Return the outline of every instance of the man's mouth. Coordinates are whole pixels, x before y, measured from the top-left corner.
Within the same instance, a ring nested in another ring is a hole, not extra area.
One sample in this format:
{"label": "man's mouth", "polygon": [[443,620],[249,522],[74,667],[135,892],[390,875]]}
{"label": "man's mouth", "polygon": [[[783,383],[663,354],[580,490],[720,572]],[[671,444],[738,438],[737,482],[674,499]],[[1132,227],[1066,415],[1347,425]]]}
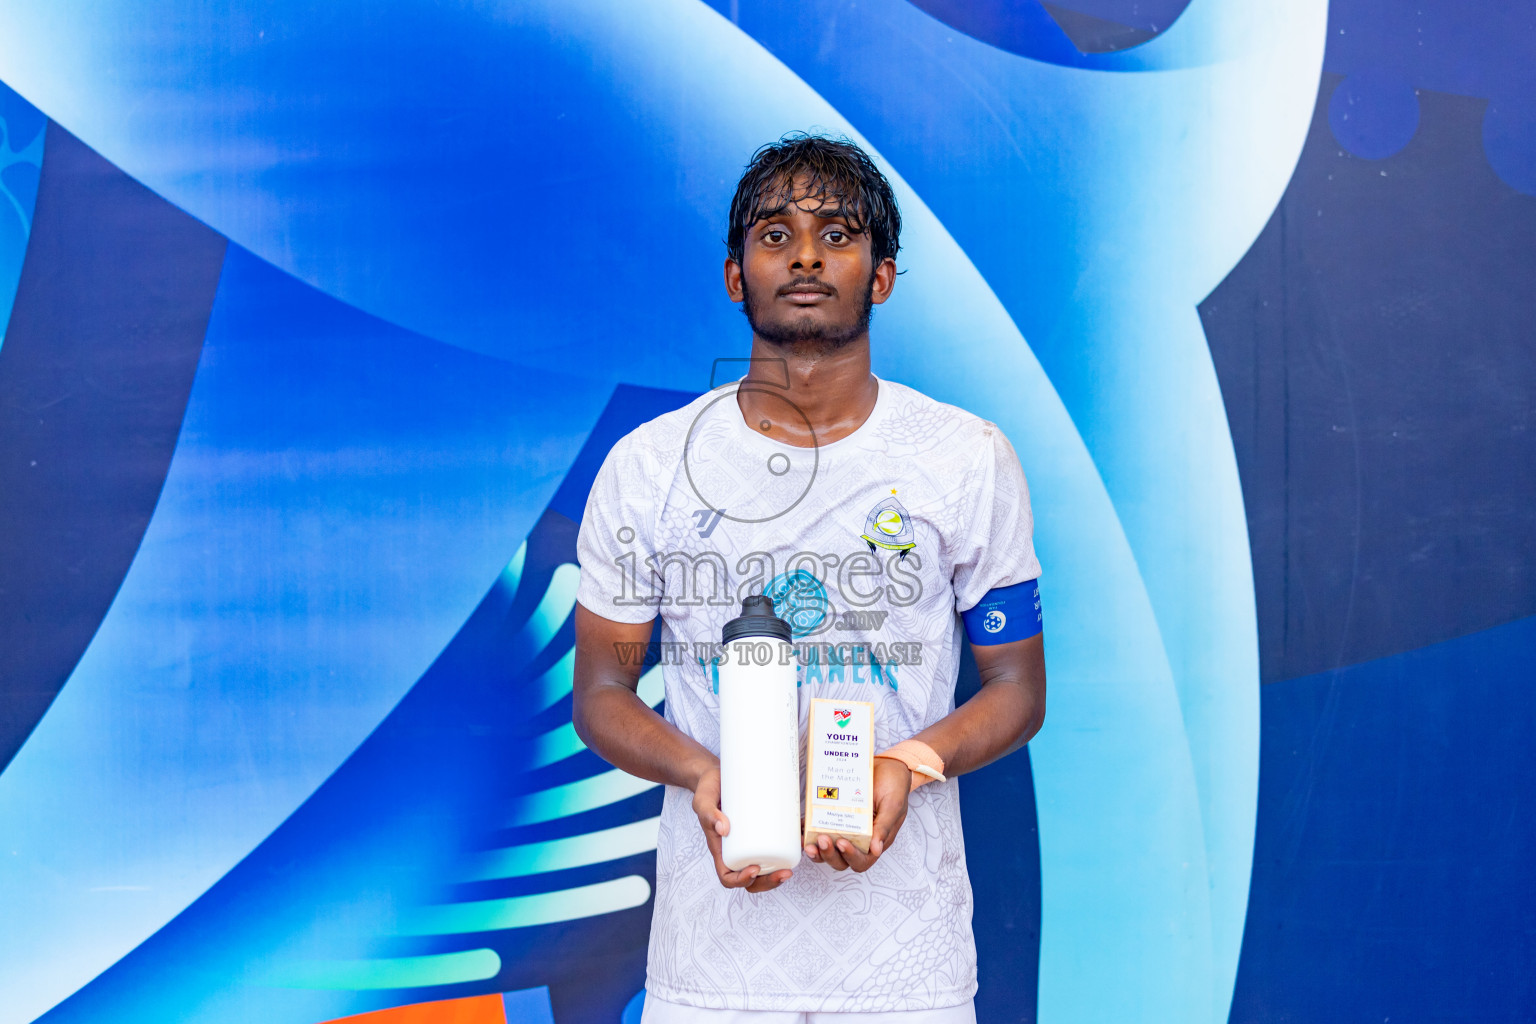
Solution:
{"label": "man's mouth", "polygon": [[815,303],[833,296],[833,290],[827,286],[814,282],[797,282],[785,286],[778,291],[779,297],[798,303]]}

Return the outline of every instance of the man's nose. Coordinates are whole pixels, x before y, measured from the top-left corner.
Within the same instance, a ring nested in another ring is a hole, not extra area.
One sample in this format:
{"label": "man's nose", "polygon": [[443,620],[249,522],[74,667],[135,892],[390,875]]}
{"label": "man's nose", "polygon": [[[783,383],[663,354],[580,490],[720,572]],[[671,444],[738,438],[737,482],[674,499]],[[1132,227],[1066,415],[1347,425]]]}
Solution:
{"label": "man's nose", "polygon": [[813,236],[803,239],[793,254],[791,269],[801,271],[820,271],[823,267],[823,259],[817,239]]}

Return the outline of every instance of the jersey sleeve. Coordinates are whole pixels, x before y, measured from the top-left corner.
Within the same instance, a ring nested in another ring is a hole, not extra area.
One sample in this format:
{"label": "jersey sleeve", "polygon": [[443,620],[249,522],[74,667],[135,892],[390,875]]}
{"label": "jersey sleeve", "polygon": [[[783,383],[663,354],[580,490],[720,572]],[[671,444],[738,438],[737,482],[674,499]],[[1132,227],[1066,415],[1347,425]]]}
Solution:
{"label": "jersey sleeve", "polygon": [[953,584],[957,611],[964,613],[976,607],[990,592],[1036,580],[1042,572],[1033,545],[1033,518],[1027,482],[1017,456],[1009,441],[996,426],[989,423],[978,447],[978,460],[967,483],[969,517],[953,549]]}
{"label": "jersey sleeve", "polygon": [[655,483],[656,476],[634,434],[622,438],[609,453],[594,480],[578,532],[577,559],[580,572],[577,602],[606,619],[631,623],[649,622],[656,616],[662,584],[649,561],[654,553],[654,525],[658,514]]}

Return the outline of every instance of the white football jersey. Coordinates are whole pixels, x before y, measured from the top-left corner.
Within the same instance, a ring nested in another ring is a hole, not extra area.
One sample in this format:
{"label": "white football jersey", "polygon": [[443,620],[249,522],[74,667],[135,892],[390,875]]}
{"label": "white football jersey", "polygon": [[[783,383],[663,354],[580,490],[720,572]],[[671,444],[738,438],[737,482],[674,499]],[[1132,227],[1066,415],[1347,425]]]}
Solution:
{"label": "white football jersey", "polygon": [[[803,729],[812,696],[874,702],[876,751],[909,737],[952,711],[963,636],[959,614],[991,590],[1038,577],[1028,490],[1017,456],[996,425],[894,382],[879,380],[876,405],[865,423],[845,438],[809,449],[783,445],[744,421],[732,383],[637,428],[614,446],[594,482],[579,533],[580,603],[602,617],[627,622],[663,621],[665,714],[681,731],[719,753],[718,686],[710,649],[749,593],[768,593],[802,645],[798,671]],[[661,999],[705,1008],[868,1012],[932,1009],[965,1003],[976,991],[976,962],[957,780],[920,787],[894,843],[867,873],[841,872],[803,858],[788,883],[761,895],[720,886],[688,790],[667,786],[658,843],[657,884],[646,989]],[[776,388],[755,384],[785,419],[802,415]]]}

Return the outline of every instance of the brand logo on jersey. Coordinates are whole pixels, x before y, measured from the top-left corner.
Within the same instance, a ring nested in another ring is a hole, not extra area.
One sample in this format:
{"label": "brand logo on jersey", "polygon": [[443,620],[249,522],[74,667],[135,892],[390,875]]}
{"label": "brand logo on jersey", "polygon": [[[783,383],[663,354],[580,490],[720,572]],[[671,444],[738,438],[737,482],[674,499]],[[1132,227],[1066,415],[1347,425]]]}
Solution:
{"label": "brand logo on jersey", "polygon": [[998,633],[1005,627],[1007,619],[1005,614],[1000,610],[995,609],[988,612],[983,619],[983,628],[990,633]]}
{"label": "brand logo on jersey", "polygon": [[878,547],[899,552],[902,559],[915,547],[915,533],[910,515],[903,505],[896,498],[897,491],[892,487],[890,496],[882,499],[870,510],[866,518],[865,530],[861,537],[869,546],[871,553]]}
{"label": "brand logo on jersey", "polygon": [[837,709],[833,711],[834,724],[840,729],[846,728],[849,724],[851,719],[851,712],[847,710]]}
{"label": "brand logo on jersey", "polygon": [[725,513],[725,509],[717,509],[704,508],[696,510],[693,514],[698,522],[698,533],[701,538],[709,538],[719,524]]}

